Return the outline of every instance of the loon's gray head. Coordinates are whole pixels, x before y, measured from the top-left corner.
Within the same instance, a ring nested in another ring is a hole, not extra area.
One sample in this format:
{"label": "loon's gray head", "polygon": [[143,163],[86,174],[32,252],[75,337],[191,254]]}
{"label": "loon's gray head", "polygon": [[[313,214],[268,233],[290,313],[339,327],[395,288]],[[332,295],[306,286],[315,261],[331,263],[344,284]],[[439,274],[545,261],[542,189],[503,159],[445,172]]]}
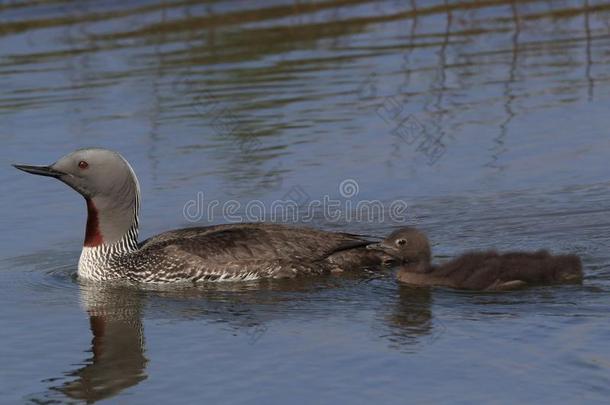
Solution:
{"label": "loon's gray head", "polygon": [[367,246],[367,248],[384,252],[400,261],[402,264],[429,264],[431,257],[431,248],[427,236],[423,232],[411,227],[405,227],[392,232],[389,236],[379,243]]}
{"label": "loon's gray head", "polygon": [[89,247],[114,243],[124,238],[128,232],[130,238],[137,237],[137,232],[139,204],[139,186],[137,178],[129,163],[118,153],[110,150],[99,148],[78,149],[48,166],[12,165],[18,169],[33,174],[57,178],[81,194],[87,200],[88,216],[86,233],[84,245]]}

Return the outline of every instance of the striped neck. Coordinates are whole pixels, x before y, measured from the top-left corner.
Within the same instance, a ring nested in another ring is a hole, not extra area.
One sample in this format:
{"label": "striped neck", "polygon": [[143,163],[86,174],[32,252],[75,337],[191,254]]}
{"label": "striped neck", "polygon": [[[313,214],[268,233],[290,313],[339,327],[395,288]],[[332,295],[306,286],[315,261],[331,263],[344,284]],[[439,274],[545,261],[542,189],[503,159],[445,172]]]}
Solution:
{"label": "striped neck", "polygon": [[88,213],[87,226],[84,244],[79,261],[78,268],[78,275],[83,278],[93,280],[101,281],[121,278],[121,258],[122,258],[138,250],[138,227],[139,197],[134,206],[132,216],[132,220],[126,232],[118,240],[110,242],[104,240],[104,236],[100,226],[100,218],[94,203],[87,201]]}
{"label": "striped neck", "polygon": [[138,181],[130,166],[128,166],[132,174],[116,184],[116,189],[114,195],[97,195],[93,197],[85,197],[87,205],[87,220],[84,243],[79,262],[78,273],[81,277],[97,280],[106,280],[118,277],[120,258],[138,250],[139,211],[140,207],[140,190]]}

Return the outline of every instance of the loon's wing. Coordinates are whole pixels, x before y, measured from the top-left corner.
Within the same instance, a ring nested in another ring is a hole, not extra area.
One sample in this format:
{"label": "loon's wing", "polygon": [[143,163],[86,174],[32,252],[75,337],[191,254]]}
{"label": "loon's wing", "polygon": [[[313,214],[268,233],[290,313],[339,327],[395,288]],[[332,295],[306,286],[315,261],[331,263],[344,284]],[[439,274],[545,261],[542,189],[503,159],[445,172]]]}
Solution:
{"label": "loon's wing", "polygon": [[144,248],[156,244],[178,239],[198,237],[210,232],[216,231],[216,230],[233,226],[235,224],[224,224],[222,225],[215,225],[203,227],[196,227],[184,228],[165,232],[151,237],[143,241],[139,245],[140,248]]}
{"label": "loon's wing", "polygon": [[357,235],[328,232],[307,228],[300,228],[269,224],[236,224],[232,226],[219,226],[214,229],[204,228],[200,230],[181,230],[182,237],[172,237],[156,243],[148,243],[143,249],[159,246],[167,246],[172,245],[192,254],[208,259],[249,259],[256,258],[281,259],[300,258],[310,260],[320,260],[336,252],[365,246],[373,242]]}
{"label": "loon's wing", "polygon": [[275,251],[280,251],[286,254],[294,253],[312,258],[319,255],[326,256],[335,252],[367,245],[373,243],[370,237],[355,234],[330,232],[304,227],[295,227],[278,224],[254,223],[245,223],[241,224],[227,224],[204,227],[185,228],[162,233],[146,240],[139,245],[143,249],[150,248],[151,246],[161,244],[165,246],[170,243],[191,245],[194,254],[206,254],[206,248],[201,245],[213,245],[223,250],[230,249],[235,253],[241,253],[248,252],[248,248],[254,248],[258,253],[266,256]]}

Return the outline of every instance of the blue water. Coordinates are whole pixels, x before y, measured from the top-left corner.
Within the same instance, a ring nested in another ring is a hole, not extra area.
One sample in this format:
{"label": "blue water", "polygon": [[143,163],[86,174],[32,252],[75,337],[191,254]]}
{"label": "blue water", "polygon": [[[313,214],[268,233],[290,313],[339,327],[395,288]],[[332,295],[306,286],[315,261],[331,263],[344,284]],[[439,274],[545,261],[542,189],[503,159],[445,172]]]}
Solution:
{"label": "blue water", "polygon": [[[43,1],[0,2],[0,278],[0,403],[288,403],[542,403],[606,403],[610,392],[610,318],[610,180],[609,175],[610,5],[600,1],[325,1],[316,3],[288,1]],[[415,289],[398,285],[392,273],[279,282],[227,283],[188,288],[133,288],[92,285],[75,279],[85,220],[83,199],[59,182],[18,172],[10,163],[48,164],[77,147],[100,146],[120,151],[133,165],[142,187],[141,235],[145,237],[174,228],[232,221],[224,215],[189,217],[183,208],[194,200],[203,211],[213,202],[239,201],[241,216],[247,203],[258,199],[267,208],[275,200],[293,199],[301,205],[326,197],[341,202],[340,216],[332,219],[317,211],[308,226],[382,236],[405,223],[426,229],[432,241],[435,260],[443,261],[470,249],[541,249],[580,254],[586,269],[583,286],[541,287],[501,294],[459,292],[442,289]],[[385,213],[365,221],[350,220],[348,209],[363,200],[379,200],[387,210],[395,200],[407,203],[406,215],[398,220]],[[358,188],[346,198],[339,186],[347,180]]]}

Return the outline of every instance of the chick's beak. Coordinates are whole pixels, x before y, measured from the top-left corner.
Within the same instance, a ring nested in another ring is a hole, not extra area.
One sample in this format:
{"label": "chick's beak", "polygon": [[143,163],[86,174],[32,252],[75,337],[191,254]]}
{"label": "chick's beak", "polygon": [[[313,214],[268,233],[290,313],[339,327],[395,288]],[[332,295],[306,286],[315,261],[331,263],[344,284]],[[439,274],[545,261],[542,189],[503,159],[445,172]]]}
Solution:
{"label": "chick's beak", "polygon": [[366,246],[367,249],[385,252],[390,254],[393,249],[389,247],[382,243],[375,243]]}

